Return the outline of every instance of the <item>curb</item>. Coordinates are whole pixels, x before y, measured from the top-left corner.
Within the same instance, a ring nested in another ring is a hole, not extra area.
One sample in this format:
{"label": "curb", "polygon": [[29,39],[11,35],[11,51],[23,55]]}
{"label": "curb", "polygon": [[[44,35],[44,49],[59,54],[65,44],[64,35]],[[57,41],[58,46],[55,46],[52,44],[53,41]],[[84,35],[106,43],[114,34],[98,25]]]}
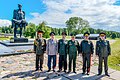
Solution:
{"label": "curb", "polygon": [[17,55],[25,54],[34,53],[32,52],[19,52],[21,53],[17,53],[5,54],[0,55],[0,57],[10,56]]}

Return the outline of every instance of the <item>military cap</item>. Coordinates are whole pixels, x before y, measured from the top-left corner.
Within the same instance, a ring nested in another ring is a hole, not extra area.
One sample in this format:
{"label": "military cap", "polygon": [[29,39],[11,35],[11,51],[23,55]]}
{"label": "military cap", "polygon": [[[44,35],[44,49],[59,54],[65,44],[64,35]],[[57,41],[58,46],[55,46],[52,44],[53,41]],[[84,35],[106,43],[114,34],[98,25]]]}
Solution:
{"label": "military cap", "polygon": [[91,34],[87,32],[86,33],[85,31],[84,36],[89,36]]}
{"label": "military cap", "polygon": [[106,33],[104,32],[100,32],[100,34],[98,35],[102,36],[106,36]]}
{"label": "military cap", "polygon": [[67,33],[66,32],[62,32],[62,35],[67,35]]}
{"label": "military cap", "polygon": [[20,4],[17,5],[22,7],[22,5]]}
{"label": "military cap", "polygon": [[71,33],[70,36],[77,36],[75,34]]}
{"label": "military cap", "polygon": [[53,33],[52,31],[50,34],[51,37],[51,35],[55,35],[54,31]]}
{"label": "military cap", "polygon": [[39,30],[38,32],[37,30],[37,34],[41,33],[45,33],[43,31]]}

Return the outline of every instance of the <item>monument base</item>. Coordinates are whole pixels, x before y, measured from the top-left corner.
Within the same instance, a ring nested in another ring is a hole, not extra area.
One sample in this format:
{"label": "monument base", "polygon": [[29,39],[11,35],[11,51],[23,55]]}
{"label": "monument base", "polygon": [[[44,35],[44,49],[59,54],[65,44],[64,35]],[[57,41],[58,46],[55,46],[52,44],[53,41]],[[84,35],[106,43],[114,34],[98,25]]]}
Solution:
{"label": "monument base", "polygon": [[10,41],[10,43],[21,43],[28,42],[28,39],[26,38],[11,38]]}

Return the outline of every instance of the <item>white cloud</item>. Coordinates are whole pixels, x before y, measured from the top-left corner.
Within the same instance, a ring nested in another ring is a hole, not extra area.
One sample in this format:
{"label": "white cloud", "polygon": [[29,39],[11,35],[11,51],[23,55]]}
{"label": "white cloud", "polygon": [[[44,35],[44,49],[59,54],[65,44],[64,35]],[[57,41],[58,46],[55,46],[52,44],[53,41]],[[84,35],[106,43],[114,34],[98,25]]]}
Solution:
{"label": "white cloud", "polygon": [[[90,22],[90,26],[94,28],[99,28],[103,29],[112,30],[120,31],[120,28],[118,28],[120,24],[120,6],[116,6],[112,4],[115,3],[115,0],[44,0],[43,2],[47,7],[47,9],[44,13],[40,14],[36,12],[30,14],[34,16],[33,17],[29,22],[34,22],[32,23],[38,24],[42,21],[47,21],[48,25],[52,26],[53,27],[65,27],[65,21],[69,19],[71,17],[75,16],[82,17],[84,19],[88,20]],[[71,12],[70,14],[64,13],[68,10],[72,11]]]}
{"label": "white cloud", "polygon": [[4,26],[8,26],[11,25],[11,21],[3,19],[0,19],[0,27]]}

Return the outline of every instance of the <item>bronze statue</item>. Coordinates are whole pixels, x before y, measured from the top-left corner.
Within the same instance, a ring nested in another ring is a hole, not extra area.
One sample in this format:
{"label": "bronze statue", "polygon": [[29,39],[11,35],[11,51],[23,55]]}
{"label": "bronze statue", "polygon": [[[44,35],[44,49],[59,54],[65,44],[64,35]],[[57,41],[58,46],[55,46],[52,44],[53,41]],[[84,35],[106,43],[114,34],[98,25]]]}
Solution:
{"label": "bronze statue", "polygon": [[18,8],[20,9],[14,10],[13,15],[12,24],[12,28],[14,28],[14,38],[18,38],[17,37],[16,35],[18,26],[20,29],[20,39],[22,35],[22,30],[23,26],[25,31],[25,28],[28,24],[25,19],[25,13],[26,12],[22,11],[22,5],[20,4],[18,4]]}

